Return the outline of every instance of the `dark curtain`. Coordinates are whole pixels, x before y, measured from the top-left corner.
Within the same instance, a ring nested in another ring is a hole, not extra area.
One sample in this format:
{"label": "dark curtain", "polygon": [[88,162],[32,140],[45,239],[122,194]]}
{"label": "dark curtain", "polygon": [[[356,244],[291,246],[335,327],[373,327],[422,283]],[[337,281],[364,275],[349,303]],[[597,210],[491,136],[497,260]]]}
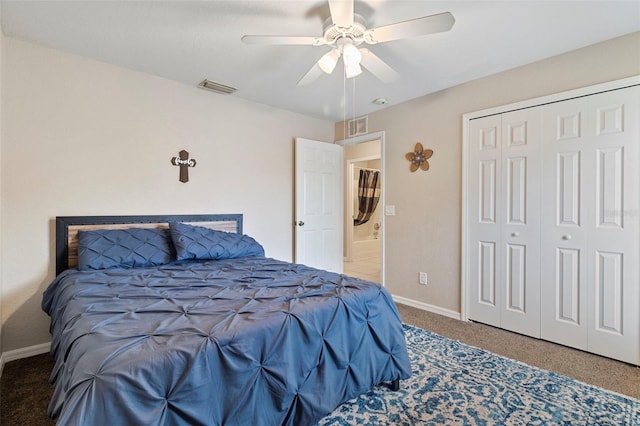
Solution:
{"label": "dark curtain", "polygon": [[354,218],[354,226],[361,225],[369,221],[379,201],[380,195],[379,171],[367,170],[362,169],[359,174],[358,195],[358,213],[356,218]]}

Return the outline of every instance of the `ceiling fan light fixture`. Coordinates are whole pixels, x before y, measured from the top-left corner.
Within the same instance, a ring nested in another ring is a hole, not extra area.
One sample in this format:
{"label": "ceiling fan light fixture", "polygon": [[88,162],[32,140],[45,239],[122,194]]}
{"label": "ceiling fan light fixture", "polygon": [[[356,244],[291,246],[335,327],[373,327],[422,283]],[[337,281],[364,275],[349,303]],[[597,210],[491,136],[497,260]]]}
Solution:
{"label": "ceiling fan light fixture", "polygon": [[333,49],[322,56],[318,63],[319,67],[327,74],[331,74],[336,66],[341,53],[337,49]]}
{"label": "ceiling fan light fixture", "polygon": [[352,43],[347,43],[342,46],[342,50],[343,60],[345,64],[345,67],[355,68],[357,66],[359,69],[359,65],[362,59],[362,55],[358,48]]}
{"label": "ceiling fan light fixture", "polygon": [[416,37],[448,31],[454,26],[455,19],[451,13],[447,12],[420,17],[368,29],[366,20],[354,11],[355,0],[328,0],[330,15],[324,22],[321,37],[301,36],[245,35],[240,39],[247,44],[331,46],[336,48],[324,54],[298,82],[298,86],[306,85],[318,79],[323,73],[331,74],[342,55],[346,78],[352,78],[362,73],[361,65],[367,69],[373,76],[385,83],[391,83],[399,78],[399,74],[367,48],[357,49],[363,43],[371,45],[390,41]]}
{"label": "ceiling fan light fixture", "polygon": [[345,61],[345,74],[346,78],[352,78],[357,76],[361,74],[362,73],[362,69],[359,63],[351,64],[347,64]]}

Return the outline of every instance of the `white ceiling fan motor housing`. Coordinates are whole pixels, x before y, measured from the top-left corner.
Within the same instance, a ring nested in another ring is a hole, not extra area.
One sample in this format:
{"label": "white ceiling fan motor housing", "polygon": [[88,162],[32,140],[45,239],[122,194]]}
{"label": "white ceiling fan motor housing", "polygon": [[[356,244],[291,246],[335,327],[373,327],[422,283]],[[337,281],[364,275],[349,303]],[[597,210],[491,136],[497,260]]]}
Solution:
{"label": "white ceiling fan motor housing", "polygon": [[323,37],[327,45],[335,45],[337,40],[345,37],[351,39],[356,47],[363,42],[363,36],[366,30],[366,22],[364,18],[358,14],[354,14],[353,26],[346,28],[339,27],[332,22],[331,18],[328,18],[325,22],[323,28]]}

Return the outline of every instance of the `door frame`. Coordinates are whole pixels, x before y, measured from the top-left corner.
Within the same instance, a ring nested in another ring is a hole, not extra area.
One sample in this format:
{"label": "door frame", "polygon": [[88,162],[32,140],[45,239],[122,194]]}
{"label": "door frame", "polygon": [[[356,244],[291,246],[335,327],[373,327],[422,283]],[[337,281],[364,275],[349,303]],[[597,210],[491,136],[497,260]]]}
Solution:
{"label": "door frame", "polygon": [[461,311],[460,320],[468,321],[468,311],[467,300],[470,289],[469,283],[471,278],[467,267],[468,257],[469,232],[468,227],[469,220],[468,203],[470,178],[468,174],[469,160],[469,125],[471,120],[521,109],[539,106],[545,104],[559,102],[571,99],[632,86],[640,85],[640,75],[603,83],[562,92],[501,106],[468,113],[463,115],[462,129],[463,133],[462,146],[462,200],[461,223],[461,270],[460,307]]}
{"label": "door frame", "polygon": [[[344,147],[344,146],[380,140],[380,157],[382,178],[380,183],[381,187],[379,205],[382,209],[386,205],[385,200],[386,192],[385,151],[385,131],[380,131],[336,141],[335,143]],[[385,284],[385,247],[386,227],[384,210],[382,210],[381,219],[381,227],[382,231],[380,234],[381,244],[380,275],[380,283],[384,288]],[[349,236],[352,240],[353,228],[351,227],[348,229],[343,229],[343,239],[347,237],[347,232],[351,233]],[[351,206],[343,210],[345,215],[352,213],[352,208]],[[351,174],[353,167],[351,160],[349,160],[349,164],[344,164],[349,166],[348,173]],[[345,185],[343,185],[343,200],[345,196]],[[343,227],[346,221],[343,219]],[[359,159],[356,161],[363,161]]]}

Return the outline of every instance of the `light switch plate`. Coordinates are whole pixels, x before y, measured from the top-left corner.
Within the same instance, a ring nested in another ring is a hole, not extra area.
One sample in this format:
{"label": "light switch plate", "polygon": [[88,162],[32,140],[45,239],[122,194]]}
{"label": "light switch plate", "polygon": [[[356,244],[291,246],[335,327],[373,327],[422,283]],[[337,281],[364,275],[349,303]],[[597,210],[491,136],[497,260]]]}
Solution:
{"label": "light switch plate", "polygon": [[385,208],[385,215],[388,216],[395,216],[395,205],[386,205]]}

